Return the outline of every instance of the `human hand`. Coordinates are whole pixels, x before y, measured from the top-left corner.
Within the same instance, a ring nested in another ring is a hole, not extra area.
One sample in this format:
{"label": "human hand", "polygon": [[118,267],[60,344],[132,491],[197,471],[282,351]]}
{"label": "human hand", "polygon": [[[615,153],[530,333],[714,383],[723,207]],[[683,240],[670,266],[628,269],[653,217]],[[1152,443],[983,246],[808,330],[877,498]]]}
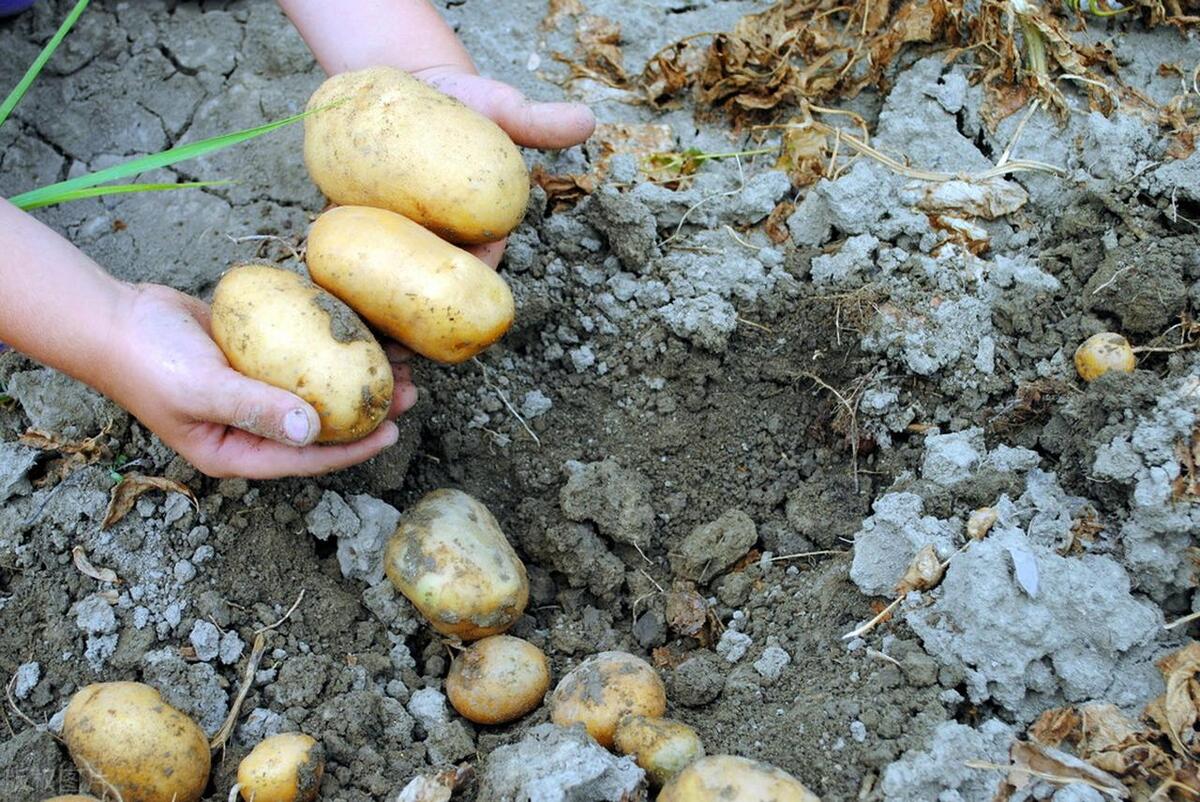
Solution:
{"label": "human hand", "polygon": [[113,374],[104,384],[107,393],[195,467],[210,476],[261,479],[326,473],[364,461],[396,442],[399,432],[392,420],[415,404],[417,397],[404,349],[394,346],[387,348],[396,384],[387,420],[367,438],[348,444],[313,445],[321,424],[314,408],[292,393],[243,376],[232,369],[211,336],[209,307],[204,302],[161,285],[140,285],[129,289],[115,329],[112,360]]}

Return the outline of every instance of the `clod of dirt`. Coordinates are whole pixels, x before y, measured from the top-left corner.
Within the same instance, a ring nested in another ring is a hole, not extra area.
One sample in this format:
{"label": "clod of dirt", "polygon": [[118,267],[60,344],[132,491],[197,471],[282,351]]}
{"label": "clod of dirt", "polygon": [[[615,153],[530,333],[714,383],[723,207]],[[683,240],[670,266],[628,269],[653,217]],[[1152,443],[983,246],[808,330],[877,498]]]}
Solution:
{"label": "clod of dirt", "polygon": [[360,579],[370,584],[378,583],[382,579],[384,571],[382,557],[384,546],[395,531],[401,514],[390,505],[369,495],[361,494],[349,496],[349,504],[335,492],[327,490],[305,519],[309,532],[320,540],[325,540],[332,536],[337,539],[337,558],[343,576],[349,579]]}
{"label": "clod of dirt", "polygon": [[445,695],[434,688],[424,688],[413,692],[407,706],[408,711],[426,732],[426,744],[431,764],[436,765],[452,764],[475,753],[475,746],[470,733],[461,720],[451,720]]}
{"label": "clod of dirt", "polygon": [[650,261],[661,254],[657,243],[658,237],[655,218],[648,208],[630,195],[621,193],[611,187],[605,186],[590,196],[580,207],[583,218],[605,235],[612,250],[626,270],[639,275],[647,271]]}
{"label": "clod of dirt", "polygon": [[165,701],[196,721],[208,736],[212,736],[220,729],[228,712],[229,699],[221,678],[213,666],[207,663],[187,663],[172,647],[146,653],[143,659],[144,682],[159,689]]}
{"label": "clod of dirt", "polygon": [[58,746],[50,732],[44,729],[30,728],[22,731],[0,744],[0,776],[3,780],[5,799],[15,802],[37,802],[59,789],[62,781],[62,760]]}
{"label": "clod of dirt", "polygon": [[590,739],[581,725],[563,729],[551,724],[542,724],[529,731],[520,742],[494,750],[488,758],[481,775],[478,802],[508,802],[512,800],[538,800],[542,802],[634,802],[645,799],[644,773],[630,757],[616,757]]}
{"label": "clod of dirt", "polygon": [[[562,574],[572,588],[584,587],[600,598],[619,591],[624,577],[624,564],[612,553],[589,524],[567,523],[549,528],[529,527],[519,532],[522,549],[545,567]],[[589,501],[585,498],[579,501],[587,507]]]}
{"label": "clod of dirt", "polygon": [[676,548],[671,557],[672,568],[678,576],[705,584],[731,566],[757,543],[758,535],[754,521],[741,509],[730,509],[714,521],[695,528]]}
{"label": "clod of dirt", "polygon": [[893,595],[900,580],[918,552],[928,546],[932,546],[943,561],[953,553],[953,539],[962,526],[958,521],[943,521],[923,513],[924,502],[921,497],[912,493],[886,493],[875,500],[873,507],[874,514],[865,520],[855,537],[854,557],[850,572],[851,578],[864,593],[870,595]]}
{"label": "clod of dirt", "polygon": [[888,766],[883,775],[881,789],[888,802],[927,802],[932,799],[992,800],[998,781],[996,775],[967,766],[971,760],[1007,764],[1008,747],[1015,734],[1013,729],[997,719],[988,719],[976,729],[951,721],[938,725],[926,749],[907,751],[902,758]]}
{"label": "clod of dirt", "polygon": [[31,491],[31,485],[26,476],[38,459],[39,451],[14,443],[2,443],[0,447],[0,505],[15,495],[24,495]]}
{"label": "clod of dirt", "polygon": [[565,515],[573,521],[594,521],[601,533],[618,542],[645,548],[649,546],[653,534],[654,511],[650,504],[650,486],[644,477],[634,471],[623,468],[614,460],[610,460],[583,465],[572,474],[560,492],[560,504]]}
{"label": "clod of dirt", "polygon": [[97,432],[108,422],[125,416],[117,407],[89,388],[65,375],[47,368],[41,368],[12,374],[6,385],[5,392],[17,400],[29,418],[31,428],[68,438],[80,438]]}

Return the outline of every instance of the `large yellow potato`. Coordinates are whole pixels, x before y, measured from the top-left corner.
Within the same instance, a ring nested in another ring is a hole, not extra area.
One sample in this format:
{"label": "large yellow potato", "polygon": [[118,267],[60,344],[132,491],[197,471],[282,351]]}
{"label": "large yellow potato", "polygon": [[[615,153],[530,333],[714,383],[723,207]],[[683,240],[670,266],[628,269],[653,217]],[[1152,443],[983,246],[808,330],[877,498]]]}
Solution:
{"label": "large yellow potato", "polygon": [[652,718],[640,715],[629,715],[619,720],[614,736],[614,749],[621,754],[633,757],[641,768],[645,770],[648,778],[653,785],[660,787],[687,766],[704,756],[703,745],[696,730],[685,724],[670,719]]}
{"label": "large yellow potato", "polygon": [[345,304],[299,275],[267,264],[242,264],[230,269],[217,284],[212,305],[212,335],[235,371],[294,393],[316,408],[322,427],[317,441],[323,443],[349,442],[366,436],[382,422],[390,406],[393,390],[393,375],[385,353],[367,327]]}
{"label": "large yellow potato", "polygon": [[529,587],[525,568],[505,537],[494,517],[483,504],[460,490],[444,489],[431,492],[406,511],[385,551],[385,569],[390,580],[442,634],[469,641],[505,632],[522,614],[528,601]]}
{"label": "large yellow potato", "polygon": [[683,770],[665,785],[656,802],[710,802],[718,799],[722,802],[820,802],[819,798],[792,776],[770,765],[740,757],[724,755],[701,758]]}
{"label": "large yellow potato", "polygon": [[612,749],[618,722],[630,714],[661,718],[666,708],[666,693],[662,680],[647,662],[631,654],[617,651],[607,651],[591,656],[562,678],[551,697],[551,721],[560,726],[568,727],[576,723],[583,723],[590,736],[603,746]]}
{"label": "large yellow potato", "polygon": [[391,67],[374,67],[333,76],[321,85],[308,102],[308,110],[326,108],[305,119],[304,158],[313,181],[335,204],[372,206],[398,212],[455,243],[474,244],[501,239],[517,226],[524,214],[529,194],[528,171],[517,147],[496,123],[402,71]]}
{"label": "large yellow potato", "polygon": [[443,363],[457,363],[468,359],[498,340],[510,328],[514,313],[513,295],[504,280],[478,258],[444,241],[407,218],[387,210],[358,206],[346,206],[333,209],[320,216],[310,230],[307,246],[307,265],[314,281],[353,308],[377,328],[422,355]]}
{"label": "large yellow potato", "polygon": [[506,635],[496,635],[477,641],[455,657],[445,681],[446,694],[457,713],[474,722],[484,724],[506,723],[521,717],[540,705],[550,684],[550,668],[548,659],[541,649],[522,639]]}
{"label": "large yellow potato", "polygon": [[210,769],[210,752],[205,735],[191,719],[165,702],[155,688],[137,682],[108,682],[86,686],[75,694],[65,712],[63,738],[77,767],[94,788],[107,788],[117,791],[124,802],[195,802],[200,799],[207,783]]}
{"label": "large yellow potato", "polygon": [[325,765],[324,750],[316,740],[304,733],[292,732],[268,737],[262,741],[240,762],[237,774],[240,796],[248,802],[312,802],[317,796]]}

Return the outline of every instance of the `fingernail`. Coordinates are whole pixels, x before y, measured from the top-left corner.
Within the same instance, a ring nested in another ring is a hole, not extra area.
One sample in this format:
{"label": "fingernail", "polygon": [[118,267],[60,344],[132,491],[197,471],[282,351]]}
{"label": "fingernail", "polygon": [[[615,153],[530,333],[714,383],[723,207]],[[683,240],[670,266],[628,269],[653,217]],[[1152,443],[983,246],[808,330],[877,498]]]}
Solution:
{"label": "fingernail", "polygon": [[309,418],[305,410],[297,408],[287,413],[284,419],[284,433],[288,440],[297,445],[303,445],[308,442],[311,431]]}
{"label": "fingernail", "polygon": [[390,427],[385,439],[386,443],[385,447],[389,447],[393,445],[398,441],[399,433],[398,427],[393,422],[388,422],[383,425]]}

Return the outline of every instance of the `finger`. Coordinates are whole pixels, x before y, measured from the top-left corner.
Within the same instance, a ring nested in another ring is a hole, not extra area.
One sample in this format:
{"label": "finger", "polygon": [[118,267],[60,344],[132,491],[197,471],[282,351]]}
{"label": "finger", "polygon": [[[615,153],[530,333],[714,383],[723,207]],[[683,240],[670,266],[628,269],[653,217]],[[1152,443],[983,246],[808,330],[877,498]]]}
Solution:
{"label": "finger", "polygon": [[415,405],[419,397],[419,390],[411,380],[411,372],[408,365],[393,368],[394,388],[392,401],[387,416],[391,420],[406,412]]}
{"label": "finger", "polygon": [[444,75],[431,80],[440,90],[457,98],[470,107],[493,120],[520,146],[547,149],[560,149],[583,143],[595,129],[595,117],[586,105],[578,103],[538,103],[531,101],[517,89],[500,81],[476,76]]}
{"label": "finger", "polygon": [[218,379],[200,393],[194,393],[189,395],[190,413],[197,421],[223,424],[291,447],[306,446],[313,442],[319,433],[321,426],[319,416],[314,408],[294,394],[259,381],[245,377],[232,370],[222,370]]}
{"label": "finger", "polygon": [[503,256],[507,239],[503,240],[466,247],[469,252],[494,269],[497,269],[500,262]]}
{"label": "finger", "polygon": [[337,445],[313,445],[297,448],[257,437],[246,432],[229,429],[213,446],[206,455],[199,457],[188,456],[189,460],[207,474],[215,476],[235,476],[248,479],[270,479],[291,476],[313,476],[331,472],[360,463],[374,456],[397,442],[399,431],[394,423],[386,421],[364,439],[352,443]]}

